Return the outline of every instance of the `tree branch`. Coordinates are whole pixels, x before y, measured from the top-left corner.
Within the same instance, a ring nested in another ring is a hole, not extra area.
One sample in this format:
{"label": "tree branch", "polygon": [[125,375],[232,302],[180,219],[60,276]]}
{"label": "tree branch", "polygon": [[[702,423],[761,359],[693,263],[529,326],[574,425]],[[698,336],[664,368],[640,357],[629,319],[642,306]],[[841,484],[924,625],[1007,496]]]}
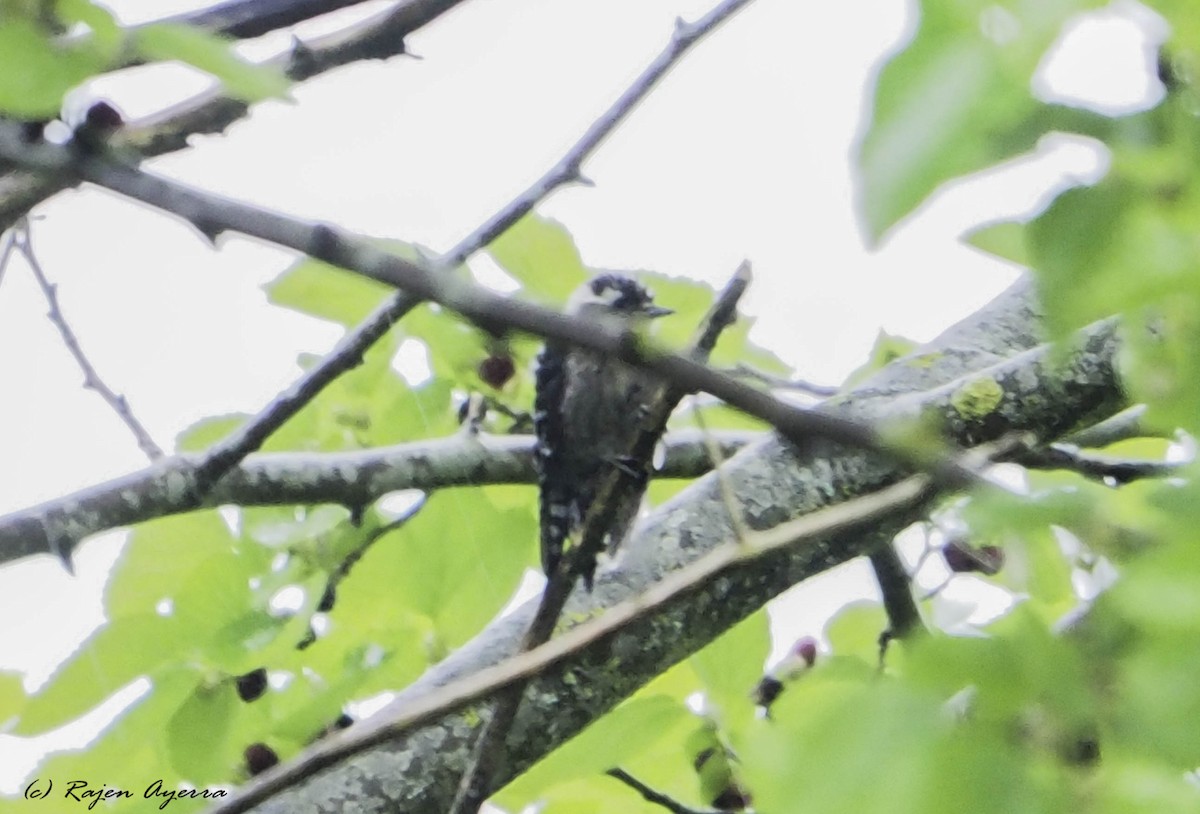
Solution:
{"label": "tree branch", "polygon": [[[250,456],[205,497],[202,507],[225,505],[255,506],[334,503],[352,507],[365,506],[389,492],[411,489],[430,491],[449,487],[509,483],[534,484],[533,436],[455,435],[450,437],[367,450],[341,453],[267,453]],[[24,557],[72,549],[82,538],[98,532],[191,510],[189,479],[195,472],[194,458],[175,455],[141,471],[0,517],[0,564]],[[697,431],[683,430],[665,438],[665,461],[656,476],[667,478],[695,478],[710,469],[705,441]],[[729,456],[759,434],[731,432],[717,434],[716,441]]]}
{"label": "tree branch", "polygon": [[[1096,326],[1067,349],[1040,347],[1039,314],[1027,279],[913,355],[899,360],[819,409],[874,422],[926,416],[944,420],[953,441],[974,444],[1019,430],[1054,439],[1126,406],[1111,365],[1117,344],[1110,324]],[[496,783],[510,779],[613,707],[646,682],[694,652],[791,585],[865,553],[919,516],[916,509],[869,524],[857,532],[821,537],[731,568],[719,577],[679,596],[545,669],[530,683],[510,736]],[[258,814],[283,814],[299,807],[331,813],[352,806],[429,814],[442,814],[453,795],[469,754],[475,710],[435,717],[399,738],[381,734],[377,745],[349,759],[309,767],[306,776],[279,783],[254,810]],[[800,448],[778,438],[767,438],[741,451],[722,466],[751,530],[772,528],[836,500],[872,492],[903,477],[903,470],[877,456],[823,440]],[[599,573],[593,593],[576,590],[567,607],[567,618],[585,620],[653,590],[653,586],[735,538],[728,508],[714,473],[691,485],[640,523],[625,546],[617,568]],[[491,668],[515,652],[534,609],[530,603],[488,627],[429,671],[362,727],[382,726],[422,706],[457,679]],[[962,412],[962,391],[981,380],[995,383],[1004,394],[993,409]],[[546,646],[560,646],[560,636]]]}
{"label": "tree branch", "polygon": [[635,367],[655,372],[675,386],[688,391],[704,391],[753,416],[767,422],[798,445],[805,445],[820,437],[887,454],[897,460],[927,472],[947,486],[964,486],[976,480],[975,474],[962,468],[953,455],[887,440],[871,425],[826,412],[799,408],[692,359],[653,347],[632,330],[576,317],[512,299],[440,272],[429,264],[411,261],[379,249],[370,240],[324,224],[310,223],[199,190],[99,156],[81,155],[66,146],[24,143],[18,126],[0,122],[0,155],[48,173],[77,174],[89,181],[182,217],[211,239],[228,230],[283,246],[403,290],[417,298],[438,302],[492,333],[514,329],[607,354]]}
{"label": "tree branch", "polygon": [[[523,652],[531,651],[549,639],[578,578],[582,577],[590,592],[596,560],[604,547],[605,537],[619,512],[633,501],[641,502],[645,478],[652,468],[650,462],[671,414],[686,392],[664,383],[645,407],[647,414],[632,448],[627,452],[628,466],[623,468],[613,467],[602,480],[584,522],[577,545],[547,576],[548,580],[521,646]],[[524,682],[515,682],[498,695],[473,747],[472,755],[448,814],[475,814],[488,796],[505,738],[516,716],[525,688]],[[749,264],[742,263],[699,326],[690,355],[697,360],[706,361],[722,332],[736,320],[737,307],[750,282]]]}
{"label": "tree branch", "polygon": [[927,476],[917,475],[854,500],[826,507],[779,528],[757,534],[745,544],[726,544],[639,595],[609,609],[606,613],[528,651],[521,651],[492,667],[470,674],[436,691],[427,698],[378,724],[347,730],[338,737],[319,742],[295,760],[270,771],[212,809],[208,814],[241,814],[297,780],[376,745],[382,744],[430,721],[497,692],[506,692],[553,666],[643,618],[666,603],[706,583],[733,566],[829,533],[851,531],[902,509],[925,501],[931,493],[932,481]]}
{"label": "tree branch", "polygon": [[1136,480],[1171,476],[1191,465],[1193,461],[1157,461],[1086,453],[1074,445],[1066,444],[1052,444],[1019,456],[1018,461],[1021,465],[1034,469],[1057,469],[1073,471],[1087,478],[1107,482],[1113,485],[1122,485]]}
{"label": "tree branch", "polygon": [[83,350],[74,331],[63,314],[58,299],[57,286],[49,281],[34,251],[29,222],[24,221],[14,228],[12,239],[15,247],[24,257],[48,303],[48,317],[58,330],[65,345],[84,375],[84,387],[97,393],[128,428],[142,451],[152,461],[163,457],[163,452],[133,412],[124,396],[113,391],[99,375]]}
{"label": "tree branch", "polygon": [[157,23],[176,23],[194,26],[237,39],[250,39],[355,5],[361,4],[365,0],[227,0],[199,10],[187,12],[153,21]]}
{"label": "tree branch", "polygon": [[[433,272],[444,274],[458,267],[477,251],[493,241],[559,187],[581,179],[580,170],[583,163],[625,119],[694,44],[747,4],[750,0],[727,0],[695,24],[678,23],[674,35],[664,50],[547,173],[462,240],[430,267]],[[319,362],[240,430],[214,448],[204,463],[198,480],[202,493],[248,454],[258,449],[268,437],[339,375],[358,364],[364,352],[384,335],[391,326],[422,301],[412,292],[401,290],[384,302]]]}
{"label": "tree branch", "polygon": [[[404,0],[378,14],[333,33],[315,38],[261,63],[282,68],[292,80],[301,81],[346,64],[369,59],[384,59],[404,53],[404,38],[458,5],[465,0]],[[113,139],[117,147],[149,157],[186,149],[193,135],[221,132],[248,113],[249,105],[211,90],[196,96],[141,122],[126,126]],[[78,183],[80,179],[69,175],[48,176],[21,170],[0,172],[0,229],[10,227],[34,206],[53,195]]]}
{"label": "tree branch", "polygon": [[912,591],[910,578],[893,542],[889,540],[877,547],[867,555],[881,593],[882,601],[888,620],[888,628],[880,633],[880,667],[884,662],[888,643],[894,639],[904,639],[925,629]]}
{"label": "tree branch", "polygon": [[607,776],[612,777],[640,794],[647,802],[664,808],[672,814],[723,814],[719,811],[708,809],[698,809],[687,806],[644,783],[623,769],[615,768],[606,771]]}

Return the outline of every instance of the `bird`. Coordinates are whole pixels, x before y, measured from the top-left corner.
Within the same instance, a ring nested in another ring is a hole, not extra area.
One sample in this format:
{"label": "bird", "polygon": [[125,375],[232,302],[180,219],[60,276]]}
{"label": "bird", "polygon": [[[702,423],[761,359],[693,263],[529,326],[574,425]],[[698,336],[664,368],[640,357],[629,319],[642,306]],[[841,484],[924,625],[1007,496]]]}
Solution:
{"label": "bird", "polygon": [[[534,423],[536,436],[535,459],[539,490],[541,564],[548,578],[554,573],[571,538],[579,532],[606,474],[614,466],[623,467],[641,428],[639,419],[660,380],[653,374],[630,366],[610,356],[548,339],[538,357],[535,379]],[[630,276],[603,272],[583,284],[568,299],[566,314],[632,328],[674,312],[655,304],[651,292]],[[606,550],[611,554],[626,536],[636,517],[645,488],[644,472],[640,489],[616,509],[606,536]],[[584,565],[582,577],[590,590],[595,562]]]}

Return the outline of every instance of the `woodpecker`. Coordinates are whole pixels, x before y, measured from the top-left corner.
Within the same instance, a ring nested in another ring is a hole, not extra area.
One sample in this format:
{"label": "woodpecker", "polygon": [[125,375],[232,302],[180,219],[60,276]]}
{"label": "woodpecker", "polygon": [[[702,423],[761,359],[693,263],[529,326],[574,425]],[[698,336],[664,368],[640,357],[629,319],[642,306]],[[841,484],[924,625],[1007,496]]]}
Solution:
{"label": "woodpecker", "polygon": [[[623,465],[639,432],[639,413],[645,409],[657,383],[657,377],[602,354],[549,339],[537,360],[534,421],[537,438],[535,459],[540,493],[540,538],[542,566],[548,577],[556,568],[569,538],[579,531],[608,468]],[[652,294],[638,282],[624,275],[605,273],[585,283],[569,299],[566,312],[587,320],[633,325],[674,312],[654,304]],[[627,534],[636,517],[645,483],[635,496],[618,508],[606,536],[606,548],[611,553]],[[590,588],[592,573],[589,567],[583,575]]]}

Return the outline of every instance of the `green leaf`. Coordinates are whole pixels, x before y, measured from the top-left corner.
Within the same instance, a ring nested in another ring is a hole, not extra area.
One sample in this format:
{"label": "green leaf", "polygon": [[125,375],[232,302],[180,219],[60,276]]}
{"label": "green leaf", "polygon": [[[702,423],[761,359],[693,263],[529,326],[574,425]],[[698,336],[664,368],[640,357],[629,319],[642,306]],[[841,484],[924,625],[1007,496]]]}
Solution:
{"label": "green leaf", "polygon": [[33,776],[40,777],[84,779],[95,789],[102,783],[111,787],[133,790],[134,806],[122,810],[144,811],[146,804],[143,793],[147,786],[160,778],[166,788],[172,788],[183,779],[168,762],[163,724],[190,695],[200,677],[195,670],[182,668],[166,671],[156,678],[152,690],[120,714],[86,750],[74,750],[50,755],[40,763]]}
{"label": "green leaf", "polygon": [[562,304],[576,288],[593,274],[585,267],[573,240],[566,228],[557,221],[531,213],[524,217],[493,241],[486,249],[495,261],[533,296],[539,296],[544,302]]}
{"label": "green leaf", "polygon": [[965,242],[983,251],[1022,266],[1029,266],[1031,262],[1026,241],[1025,225],[1011,221],[1002,221],[982,225],[970,231],[964,236]]}
{"label": "green leaf", "polygon": [[1055,495],[1039,501],[998,493],[975,496],[964,509],[963,515],[970,525],[972,544],[979,546],[991,544],[1001,546],[1005,553],[1005,566],[994,579],[1016,593],[1027,593],[1037,604],[1047,619],[1057,618],[1070,609],[1076,602],[1071,582],[1071,565],[1064,554],[1051,524],[1067,525],[1073,517],[1081,516],[1082,503],[1069,493]]}
{"label": "green leaf", "polygon": [[242,101],[255,102],[274,97],[283,97],[288,90],[289,82],[282,70],[274,67],[249,63],[237,56],[229,42],[222,38],[197,28],[171,23],[152,23],[132,29],[130,33],[133,45],[139,54],[149,60],[180,60],[219,79],[228,94]]}
{"label": "green leaf", "polygon": [[220,416],[211,416],[199,420],[181,432],[176,438],[176,447],[179,452],[197,452],[206,450],[229,436],[253,417],[248,413],[234,413]]}
{"label": "green leaf", "polygon": [[11,671],[0,671],[0,731],[4,731],[7,722],[20,713],[26,702],[26,695],[21,674]]}
{"label": "green leaf", "polygon": [[764,662],[770,650],[770,637],[766,612],[760,610],[739,623],[691,657],[692,666],[700,680],[708,702],[706,710],[725,730],[737,730],[741,722],[751,719],[753,715],[753,702],[750,694],[762,675]]}
{"label": "green leaf", "polygon": [[395,289],[355,273],[309,258],[302,258],[265,287],[269,301],[274,304],[351,327],[359,323],[388,297],[394,293]]}
{"label": "green leaf", "polygon": [[501,510],[486,498],[486,489],[447,489],[432,495],[419,513],[396,530],[375,542],[341,585],[335,618],[398,620],[425,619],[432,627],[431,654],[436,660],[474,635],[508,600],[526,566],[532,563],[537,536],[532,497],[526,506]]}
{"label": "green leaf", "polygon": [[[889,334],[885,331],[879,330],[867,361],[849,374],[843,384],[843,388],[849,388],[866,380],[872,374],[884,367],[888,364],[913,352],[917,346],[916,342],[902,336]],[[916,359],[913,363],[920,364],[920,360]]]}
{"label": "green leaf", "polygon": [[118,56],[123,43],[123,32],[118,22],[108,10],[87,0],[56,0],[54,5],[57,16],[66,24],[79,23],[87,27],[91,32],[92,42],[98,53],[102,53],[107,61]]}
{"label": "green leaf", "polygon": [[[350,327],[355,326],[397,292],[393,287],[315,259],[302,257],[265,286],[269,301],[275,304]],[[425,267],[436,253],[420,245],[393,239],[372,238],[370,242],[374,248]],[[440,306],[431,304],[414,310],[404,323],[430,309],[439,310]],[[461,274],[461,267],[453,270],[442,270],[443,275]]]}
{"label": "green leaf", "polygon": [[166,724],[166,739],[170,761],[180,775],[200,784],[217,782],[228,778],[231,760],[228,738],[233,717],[240,703],[232,686],[226,683],[215,686],[200,683]]}
{"label": "green leaf", "polygon": [[[206,565],[213,563],[209,571],[226,569],[232,579],[266,569],[267,556],[260,554],[254,557],[251,550],[234,550],[232,536],[216,511],[210,510],[156,520],[137,525],[114,565],[104,592],[105,609],[109,619],[114,621],[126,616],[155,614],[162,600],[174,601],[178,612],[178,595]],[[248,563],[240,562],[242,554],[252,557]]]}
{"label": "green leaf", "polygon": [[80,716],[138,677],[175,661],[189,643],[179,635],[179,624],[172,619],[152,614],[129,617],[107,624],[87,638],[76,652],[58,668],[47,684],[31,696],[12,734],[35,735],[60,726]]}
{"label": "green leaf", "polygon": [[451,399],[454,382],[440,377],[417,387],[411,387],[392,369],[392,360],[402,338],[394,332],[378,342],[365,353],[361,364],[329,385],[276,433],[266,446],[268,450],[296,450],[329,451],[384,446],[409,440],[435,437],[453,432],[458,426]]}
{"label": "green leaf", "polygon": [[741,749],[742,767],[753,791],[756,809],[784,814],[818,811],[858,812],[864,814],[926,814],[930,812],[1048,812],[1058,810],[1046,801],[1061,780],[1051,772],[1035,773],[1031,758],[1011,746],[1011,729],[989,722],[966,721],[950,727],[939,700],[895,681],[847,682],[817,671],[777,702],[773,725],[761,726]]}
{"label": "green leaf", "polygon": [[889,626],[886,614],[881,603],[871,600],[861,600],[844,605],[827,623],[824,634],[831,646],[832,652],[839,657],[856,657],[868,663],[877,663],[879,656],[879,637]]}
{"label": "green leaf", "polygon": [[92,49],[86,46],[71,47],[50,40],[34,22],[28,19],[0,17],[0,112],[20,118],[38,119],[55,117],[60,110],[64,94],[104,67],[104,60]]}
{"label": "green leaf", "polygon": [[927,0],[921,3],[919,27],[913,40],[883,67],[875,89],[872,121],[860,149],[861,206],[871,240],[876,240],[945,182],[1030,150],[1041,136],[1053,131],[1093,132],[1105,125],[1094,114],[1041,104],[1033,95],[1030,80],[1063,25],[1073,14],[1102,4],[1095,0],[1050,0],[1033,6],[1013,1],[970,0],[950,4]]}
{"label": "green leaf", "polygon": [[628,700],[612,712],[604,716],[532,767],[494,798],[496,804],[510,811],[517,811],[534,802],[540,794],[550,787],[583,777],[601,774],[612,767],[626,764],[638,755],[648,752],[671,738],[682,734],[683,727],[694,724],[695,718],[680,701],[660,695]]}

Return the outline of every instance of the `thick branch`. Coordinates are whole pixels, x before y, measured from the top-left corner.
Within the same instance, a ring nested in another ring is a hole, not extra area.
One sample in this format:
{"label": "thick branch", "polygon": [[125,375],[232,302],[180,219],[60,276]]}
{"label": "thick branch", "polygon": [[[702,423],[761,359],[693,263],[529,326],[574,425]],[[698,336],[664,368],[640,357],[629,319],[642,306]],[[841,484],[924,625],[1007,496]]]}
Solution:
{"label": "thick branch", "polygon": [[[270,453],[254,455],[230,473],[204,501],[206,507],[228,504],[247,506],[335,503],[354,507],[367,505],[388,492],[410,489],[429,491],[456,486],[535,482],[532,436],[497,436],[460,434],[447,438],[346,453]],[[173,456],[143,470],[0,518],[0,562],[69,549],[89,534],[190,510],[195,457]],[[666,437],[664,464],[656,476],[671,478],[694,478],[711,468],[705,442],[697,431],[682,431]],[[731,455],[755,437],[747,433],[716,433],[716,440],[726,455]]]}
{"label": "thick branch", "polygon": [[923,630],[923,625],[918,607],[913,594],[909,575],[893,543],[888,541],[869,553],[868,557],[880,591],[889,626],[887,630],[880,632],[881,653],[886,650],[886,643],[892,639],[903,639],[915,632]]}
{"label": "thick branch", "polygon": [[[1098,326],[1066,353],[1052,354],[1038,345],[1038,320],[1027,280],[917,353],[899,361],[821,410],[877,421],[921,415],[941,415],[958,443],[978,443],[1016,431],[1031,431],[1040,438],[1056,438],[1125,406],[1111,366],[1116,344],[1110,326]],[[528,688],[509,740],[497,783],[514,776],[664,670],[695,651],[789,586],[864,553],[916,516],[881,524],[873,531],[823,539],[739,567],[673,601],[610,638],[595,643],[540,675]],[[280,814],[302,807],[315,812],[336,812],[352,805],[425,814],[445,811],[469,754],[472,711],[438,718],[416,730],[315,774],[252,809],[260,814]],[[741,510],[751,529],[772,528],[823,505],[869,492],[900,479],[904,471],[875,455],[823,441],[799,449],[777,438],[753,444],[721,467],[742,503]],[[635,530],[617,569],[599,573],[593,594],[577,591],[567,609],[568,618],[589,619],[602,609],[643,594],[664,575],[687,566],[734,537],[725,497],[715,476],[710,474],[658,509]],[[455,679],[497,663],[514,653],[533,610],[529,605],[492,625],[405,690],[377,720],[399,717]],[[977,390],[979,381],[997,384],[1001,397],[991,408],[968,410],[964,393]]]}
{"label": "thick branch", "polygon": [[0,123],[0,155],[52,174],[73,174],[179,216],[213,239],[230,230],[287,247],[402,290],[415,297],[441,303],[493,334],[515,329],[607,354],[631,365],[660,374],[669,384],[687,391],[704,391],[769,424],[797,444],[807,444],[818,437],[886,453],[894,458],[928,472],[944,486],[967,485],[978,477],[960,465],[952,455],[888,441],[873,425],[828,412],[802,409],[688,357],[649,346],[636,332],[620,326],[582,319],[500,295],[454,276],[442,274],[428,263],[411,261],[377,248],[371,240],[326,225],[308,222],[201,191],[101,156],[81,155],[66,146],[25,144],[18,126]]}
{"label": "thick branch", "polygon": [[186,24],[199,27],[237,39],[255,38],[341,9],[362,3],[365,0],[228,0],[199,10],[185,13],[155,21]]}

